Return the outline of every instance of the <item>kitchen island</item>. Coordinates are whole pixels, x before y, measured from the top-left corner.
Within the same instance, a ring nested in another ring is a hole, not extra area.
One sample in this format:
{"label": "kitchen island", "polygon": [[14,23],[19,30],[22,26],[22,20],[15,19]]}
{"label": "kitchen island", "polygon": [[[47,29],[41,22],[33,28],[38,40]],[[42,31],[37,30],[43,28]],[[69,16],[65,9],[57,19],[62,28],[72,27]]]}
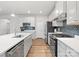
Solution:
{"label": "kitchen island", "polygon": [[58,40],[58,57],[79,57],[79,39],[75,38],[57,38]]}
{"label": "kitchen island", "polygon": [[[23,41],[24,45],[24,49],[23,47],[24,51],[23,53],[25,54],[23,55],[26,56],[28,52],[32,45],[32,40],[31,36],[32,38],[32,33],[18,33],[18,35],[22,35],[22,37],[15,37],[15,33],[13,33],[11,34],[1,35],[0,38],[0,57],[7,57],[6,54],[6,52],[12,48],[13,50],[13,47],[22,41]],[[18,56],[19,55],[15,56],[18,57]],[[22,57],[21,55],[20,57]],[[9,57],[9,56],[8,55],[8,57]]]}

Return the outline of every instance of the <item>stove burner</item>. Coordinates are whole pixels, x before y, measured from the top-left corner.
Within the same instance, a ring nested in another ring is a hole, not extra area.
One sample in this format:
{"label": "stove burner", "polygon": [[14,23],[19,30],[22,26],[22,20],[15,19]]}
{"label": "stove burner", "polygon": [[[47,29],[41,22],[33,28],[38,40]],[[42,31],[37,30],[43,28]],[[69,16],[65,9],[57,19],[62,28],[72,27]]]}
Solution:
{"label": "stove burner", "polygon": [[71,38],[74,37],[66,34],[50,34],[50,38],[51,38],[55,39],[56,37],[63,38],[67,37]]}

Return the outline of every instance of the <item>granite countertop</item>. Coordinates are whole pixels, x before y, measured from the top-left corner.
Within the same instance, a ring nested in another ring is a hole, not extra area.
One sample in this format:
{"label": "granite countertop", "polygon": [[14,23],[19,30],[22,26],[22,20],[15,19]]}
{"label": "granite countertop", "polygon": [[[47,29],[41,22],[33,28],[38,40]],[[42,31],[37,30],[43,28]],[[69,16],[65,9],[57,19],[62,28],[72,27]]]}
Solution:
{"label": "granite countertop", "polygon": [[0,54],[4,53],[11,48],[21,41],[25,39],[23,38],[25,38],[32,34],[33,33],[17,33],[23,35],[23,37],[19,38],[12,38],[16,35],[13,33],[11,34],[1,35],[0,38]]}

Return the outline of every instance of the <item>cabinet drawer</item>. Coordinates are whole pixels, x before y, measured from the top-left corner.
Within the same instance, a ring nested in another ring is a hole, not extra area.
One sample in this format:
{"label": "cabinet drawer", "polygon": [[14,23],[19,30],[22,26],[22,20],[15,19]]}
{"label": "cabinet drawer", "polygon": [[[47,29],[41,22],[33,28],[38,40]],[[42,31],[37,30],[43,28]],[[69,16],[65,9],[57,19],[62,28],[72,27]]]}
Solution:
{"label": "cabinet drawer", "polygon": [[68,55],[66,56],[73,57],[79,57],[79,54],[70,48],[67,48],[66,54]]}
{"label": "cabinet drawer", "polygon": [[29,50],[32,45],[32,36],[31,35],[29,36],[28,37],[24,39],[24,56],[26,56]]}

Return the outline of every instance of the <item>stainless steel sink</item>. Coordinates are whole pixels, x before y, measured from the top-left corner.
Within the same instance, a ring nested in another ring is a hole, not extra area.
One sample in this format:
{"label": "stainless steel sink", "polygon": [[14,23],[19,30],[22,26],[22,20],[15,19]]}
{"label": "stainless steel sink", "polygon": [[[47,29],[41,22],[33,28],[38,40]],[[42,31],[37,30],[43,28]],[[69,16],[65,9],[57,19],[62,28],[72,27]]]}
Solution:
{"label": "stainless steel sink", "polygon": [[17,35],[12,38],[22,38],[24,36],[22,35]]}

